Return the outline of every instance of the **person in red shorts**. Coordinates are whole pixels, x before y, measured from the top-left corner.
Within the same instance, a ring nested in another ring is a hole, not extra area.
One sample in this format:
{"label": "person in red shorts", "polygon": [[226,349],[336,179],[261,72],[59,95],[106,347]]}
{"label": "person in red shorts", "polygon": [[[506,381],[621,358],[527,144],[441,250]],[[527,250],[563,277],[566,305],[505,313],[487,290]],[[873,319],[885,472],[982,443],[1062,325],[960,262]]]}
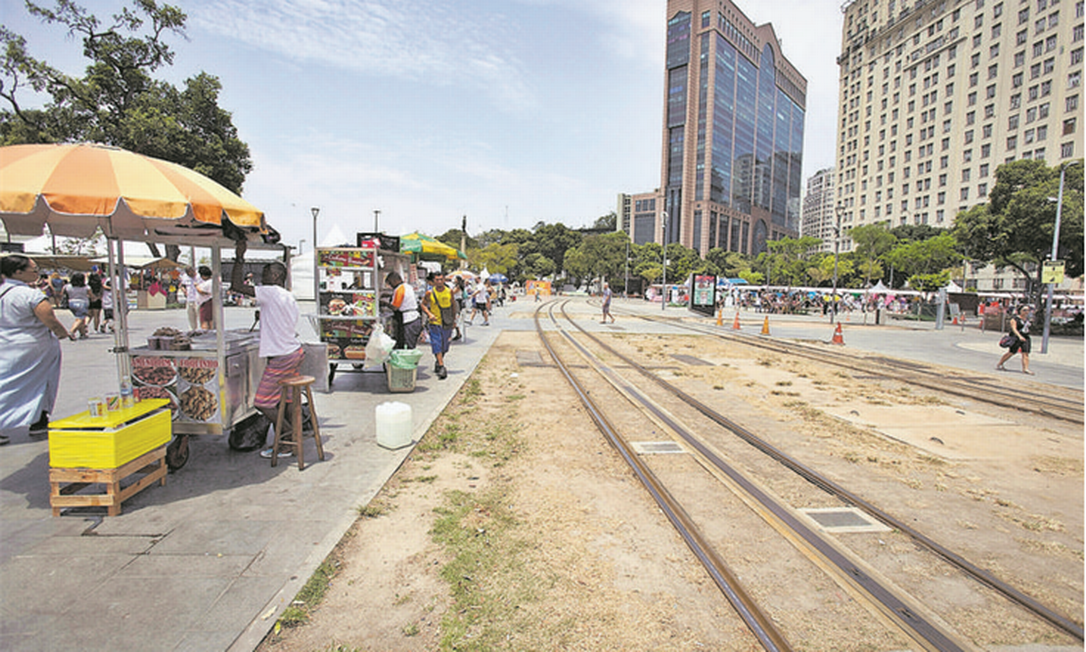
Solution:
{"label": "person in red shorts", "polygon": [[[280,381],[295,376],[304,358],[304,350],[294,330],[300,313],[294,295],[284,287],[287,277],[287,269],[283,263],[276,261],[263,266],[262,285],[252,286],[244,283],[244,256],[247,249],[247,241],[241,240],[236,243],[236,252],[231,282],[231,290],[255,299],[261,310],[260,321],[259,355],[266,358],[267,362],[256,393],[254,404],[274,425],[276,419],[281,393]],[[282,458],[293,456],[292,450],[280,450],[278,456]],[[270,447],[260,452],[263,458],[270,458],[273,453]]]}

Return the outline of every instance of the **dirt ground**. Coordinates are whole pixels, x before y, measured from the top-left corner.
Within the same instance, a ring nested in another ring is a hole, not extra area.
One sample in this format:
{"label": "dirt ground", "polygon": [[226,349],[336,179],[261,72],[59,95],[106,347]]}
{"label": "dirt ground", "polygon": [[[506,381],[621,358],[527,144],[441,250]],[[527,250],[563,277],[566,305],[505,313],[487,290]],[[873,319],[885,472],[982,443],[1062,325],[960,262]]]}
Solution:
{"label": "dirt ground", "polygon": [[[271,634],[259,649],[266,652],[437,650],[442,649],[578,650],[760,650],[645,491],[591,423],[572,391],[547,359],[534,333],[503,333],[472,378],[398,472],[363,513],[328,561],[336,572],[322,601],[308,610],[308,621]],[[871,499],[921,511],[925,530],[951,534],[957,544],[1073,616],[1082,613],[1082,430],[1048,427],[1036,438],[1002,437],[998,455],[946,457],[873,433],[861,423],[845,428],[836,413],[864,412],[866,406],[918,406],[945,410],[944,401],[906,391],[890,390],[828,370],[680,338],[622,336],[615,343],[647,360],[675,368],[662,373],[711,399],[726,386],[744,405],[734,411],[738,419],[776,425],[782,439],[838,477],[869,475]],[[979,618],[977,629],[959,628],[975,640],[1014,644],[1069,644],[1038,626],[1000,633],[991,623],[1003,617],[997,613]],[[457,566],[440,524],[458,505],[466,505],[453,533],[470,538],[478,568],[499,568],[491,575]],[[867,551],[874,557],[912,559],[909,544],[896,551],[892,545]],[[671,356],[693,352],[712,365],[684,367]],[[807,649],[831,649],[818,642],[818,623],[806,623]],[[856,649],[900,649],[900,638],[886,645],[859,645]],[[1029,557],[1028,569],[1016,567],[1016,550]],[[930,509],[948,501],[961,509]],[[458,597],[478,590],[475,603]]]}

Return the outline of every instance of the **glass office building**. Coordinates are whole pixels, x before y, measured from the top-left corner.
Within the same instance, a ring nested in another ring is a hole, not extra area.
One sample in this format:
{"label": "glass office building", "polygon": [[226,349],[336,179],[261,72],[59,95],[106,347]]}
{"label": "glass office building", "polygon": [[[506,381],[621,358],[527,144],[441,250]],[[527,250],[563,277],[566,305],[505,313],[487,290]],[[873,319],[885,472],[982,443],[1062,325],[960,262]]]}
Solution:
{"label": "glass office building", "polygon": [[714,246],[751,255],[765,251],[767,240],[798,235],[806,81],[783,55],[771,24],[755,26],[729,1],[672,0],[668,2],[666,65],[666,107],[664,121],[662,173],[656,241],[679,242],[704,254]]}

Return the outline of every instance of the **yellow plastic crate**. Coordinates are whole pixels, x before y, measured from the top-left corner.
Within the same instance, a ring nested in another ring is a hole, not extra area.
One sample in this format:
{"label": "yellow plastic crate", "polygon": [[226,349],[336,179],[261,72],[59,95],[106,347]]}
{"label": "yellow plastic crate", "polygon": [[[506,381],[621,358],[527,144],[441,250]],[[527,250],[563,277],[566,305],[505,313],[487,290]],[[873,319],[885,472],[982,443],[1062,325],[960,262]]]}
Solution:
{"label": "yellow plastic crate", "polygon": [[49,436],[50,466],[56,468],[114,469],[152,450],[169,443],[172,437],[171,416],[168,399],[146,399],[130,408],[109,412],[104,417],[92,417],[87,411],[49,424]]}

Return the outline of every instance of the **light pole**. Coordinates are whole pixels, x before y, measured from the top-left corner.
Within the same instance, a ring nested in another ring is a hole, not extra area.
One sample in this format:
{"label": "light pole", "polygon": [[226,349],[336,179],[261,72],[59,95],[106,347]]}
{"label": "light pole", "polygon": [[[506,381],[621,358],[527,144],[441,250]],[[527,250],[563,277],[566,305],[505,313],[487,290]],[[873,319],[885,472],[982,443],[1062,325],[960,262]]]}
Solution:
{"label": "light pole", "polygon": [[[1061,223],[1062,205],[1066,162],[1060,166],[1060,181],[1053,239],[1051,256],[1051,260],[1054,265],[1058,258],[1058,245]],[[1055,282],[1048,284],[1047,296],[1041,353],[1047,355],[1050,331]]]}
{"label": "light pole", "polygon": [[669,218],[667,211],[662,211],[662,229],[661,233],[662,251],[663,266],[662,287],[662,302],[661,300],[662,311],[666,309],[666,305],[668,297],[667,294],[666,272],[667,262],[666,249],[667,241],[667,222]]}
{"label": "light pole", "polygon": [[304,253],[303,250],[304,243],[306,242],[306,238],[301,238],[299,241],[298,251],[298,255],[300,256]]}
{"label": "light pole", "polygon": [[838,266],[839,247],[841,222],[844,205],[839,203],[835,206],[836,220],[834,228],[834,261],[833,284],[833,292],[831,298],[831,325],[835,322],[837,307]]}
{"label": "light pole", "polygon": [[628,298],[629,267],[629,253],[630,243],[628,237],[626,244],[625,267],[625,278],[624,293],[624,297]]}
{"label": "light pole", "polygon": [[380,210],[374,209],[374,233],[375,235],[380,232],[379,229],[379,220]]}
{"label": "light pole", "polygon": [[315,312],[319,312],[319,261],[317,245],[317,220],[320,209],[319,207],[312,207],[311,210],[313,221],[313,257],[314,261],[313,274],[313,279],[314,301],[317,307]]}

